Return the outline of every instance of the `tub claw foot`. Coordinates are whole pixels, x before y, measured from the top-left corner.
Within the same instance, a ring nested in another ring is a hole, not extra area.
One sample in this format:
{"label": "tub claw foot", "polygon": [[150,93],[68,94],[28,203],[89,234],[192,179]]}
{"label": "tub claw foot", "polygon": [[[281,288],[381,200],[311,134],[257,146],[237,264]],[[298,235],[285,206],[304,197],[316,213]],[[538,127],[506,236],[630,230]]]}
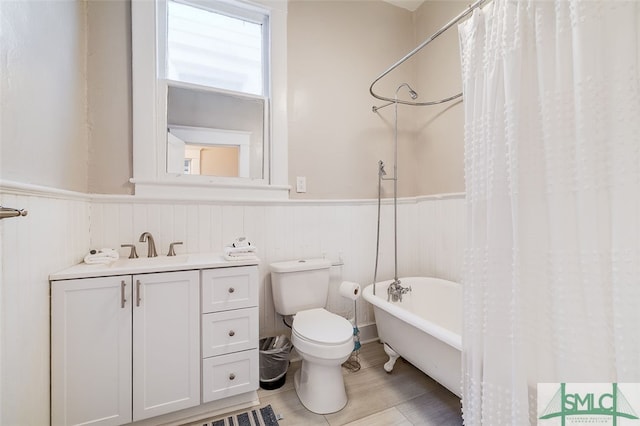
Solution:
{"label": "tub claw foot", "polygon": [[399,358],[399,354],[395,352],[392,348],[385,343],[383,346],[384,348],[385,353],[389,356],[389,360],[384,364],[384,368],[387,373],[391,373],[398,358]]}

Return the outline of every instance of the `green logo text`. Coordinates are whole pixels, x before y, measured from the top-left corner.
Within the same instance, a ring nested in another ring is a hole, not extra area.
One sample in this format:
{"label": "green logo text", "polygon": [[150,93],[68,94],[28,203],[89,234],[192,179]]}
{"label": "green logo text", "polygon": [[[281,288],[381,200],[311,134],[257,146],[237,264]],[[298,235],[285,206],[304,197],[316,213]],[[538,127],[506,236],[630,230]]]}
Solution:
{"label": "green logo text", "polygon": [[617,418],[635,419],[639,418],[625,397],[619,389],[616,383],[612,384],[611,392],[578,392],[568,393],[566,389],[566,383],[561,383],[559,388],[539,418],[540,420],[544,420],[554,418],[560,418],[562,426],[565,426],[566,418],[572,416],[582,416],[585,420],[594,416],[607,416],[611,417],[613,426],[617,426]]}

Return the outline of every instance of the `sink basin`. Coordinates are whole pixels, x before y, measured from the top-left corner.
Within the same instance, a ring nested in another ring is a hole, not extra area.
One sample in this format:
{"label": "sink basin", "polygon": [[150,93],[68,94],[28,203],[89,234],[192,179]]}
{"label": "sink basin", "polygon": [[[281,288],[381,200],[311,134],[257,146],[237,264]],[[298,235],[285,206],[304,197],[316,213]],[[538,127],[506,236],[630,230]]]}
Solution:
{"label": "sink basin", "polygon": [[220,254],[215,253],[196,253],[194,254],[184,254],[173,256],[169,256],[163,255],[155,257],[142,257],[134,259],[122,258],[106,266],[112,274],[119,273],[140,273],[199,269],[211,267],[218,267],[227,263]]}
{"label": "sink basin", "polygon": [[109,268],[118,268],[131,269],[162,266],[167,265],[187,264],[189,260],[189,254],[184,254],[182,255],[171,256],[143,257],[133,259],[125,258],[121,258],[116,261],[109,264]]}

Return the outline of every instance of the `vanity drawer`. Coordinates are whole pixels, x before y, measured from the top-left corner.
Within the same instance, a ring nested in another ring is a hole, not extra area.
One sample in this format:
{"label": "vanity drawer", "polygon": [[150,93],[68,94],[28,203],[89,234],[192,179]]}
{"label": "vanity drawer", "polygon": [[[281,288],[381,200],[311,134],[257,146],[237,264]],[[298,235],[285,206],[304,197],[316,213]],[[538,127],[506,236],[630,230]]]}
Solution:
{"label": "vanity drawer", "polygon": [[203,360],[202,376],[202,393],[203,403],[213,401],[258,389],[259,383],[259,378],[258,349],[251,350],[208,358]]}
{"label": "vanity drawer", "polygon": [[257,289],[258,277],[258,270],[257,266],[248,266],[244,267],[236,267],[202,270],[202,312],[206,313],[257,306],[258,304],[258,293]]}
{"label": "vanity drawer", "polygon": [[258,342],[258,307],[205,314],[202,317],[202,354],[203,358],[251,349],[257,348]]}

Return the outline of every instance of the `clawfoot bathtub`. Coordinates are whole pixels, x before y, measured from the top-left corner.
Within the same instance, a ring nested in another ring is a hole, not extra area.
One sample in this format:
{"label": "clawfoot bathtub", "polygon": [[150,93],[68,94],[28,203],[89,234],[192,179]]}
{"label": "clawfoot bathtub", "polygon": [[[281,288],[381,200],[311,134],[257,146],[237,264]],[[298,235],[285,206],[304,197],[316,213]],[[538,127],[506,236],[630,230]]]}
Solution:
{"label": "clawfoot bathtub", "polygon": [[385,351],[390,358],[384,367],[387,372],[391,372],[398,357],[402,357],[460,397],[461,393],[461,346],[462,306],[461,289],[458,283],[440,279],[421,277],[400,278],[403,287],[411,286],[412,291],[403,295],[401,302],[387,302],[387,288],[392,281],[376,282],[376,295],[373,294],[373,285],[366,286],[362,296],[374,306],[374,312],[380,340],[385,344]]}

